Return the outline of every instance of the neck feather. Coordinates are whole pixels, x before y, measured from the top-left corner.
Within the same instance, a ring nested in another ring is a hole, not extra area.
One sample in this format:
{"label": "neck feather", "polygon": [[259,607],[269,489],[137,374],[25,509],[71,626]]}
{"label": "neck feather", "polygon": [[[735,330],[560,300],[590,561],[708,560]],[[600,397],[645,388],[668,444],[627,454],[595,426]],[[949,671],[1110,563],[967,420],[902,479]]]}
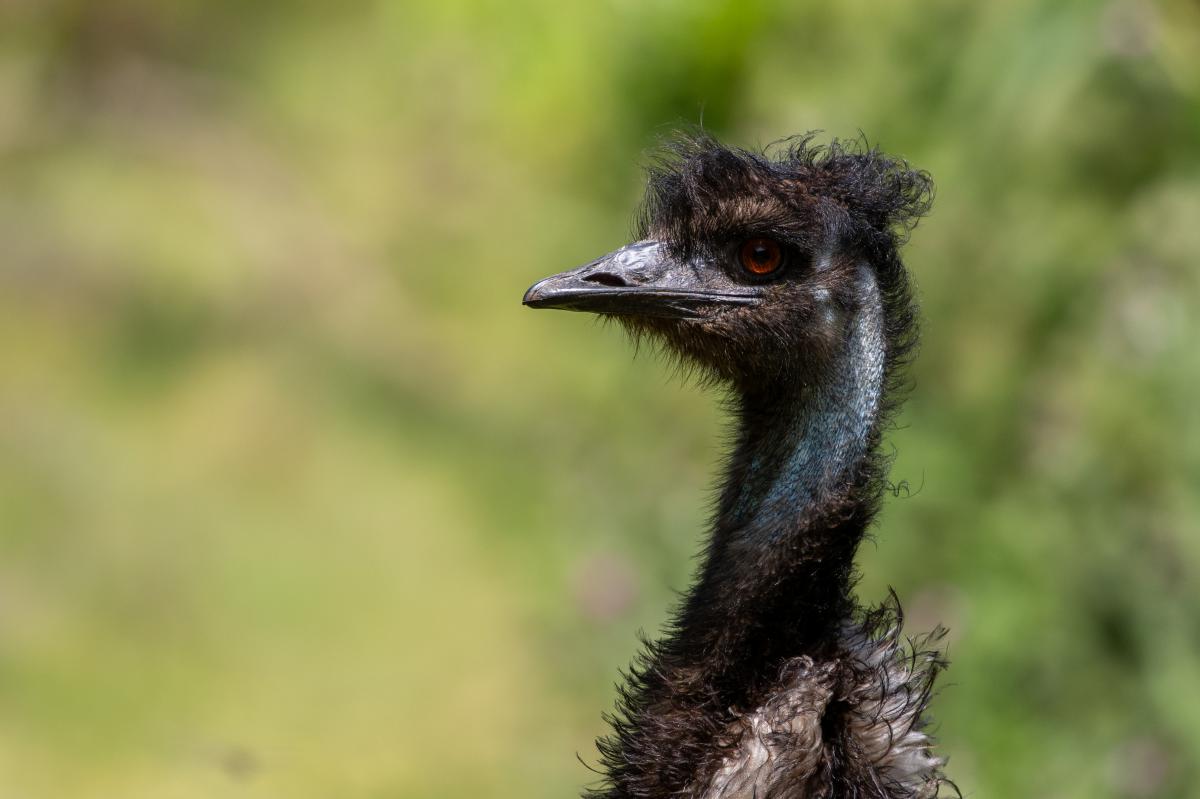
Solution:
{"label": "neck feather", "polygon": [[707,785],[726,751],[713,740],[738,715],[759,707],[777,681],[784,662],[802,655],[820,659],[838,656],[843,634],[856,609],[850,591],[854,554],[878,502],[881,484],[875,457],[889,364],[887,311],[872,267],[860,265],[855,295],[850,302],[822,298],[831,323],[842,326],[841,343],[822,379],[741,393],[737,445],[730,461],[716,521],[697,582],[687,594],[665,638],[653,644],[634,667],[614,721],[614,734],[598,743],[609,774],[609,788],[589,795],[609,799],[684,795],[689,786]]}
{"label": "neck feather", "polygon": [[[701,654],[715,647],[737,653],[726,666],[745,684],[746,669],[758,668],[768,675],[780,659],[805,653],[834,641],[834,631],[851,612],[850,587],[854,553],[874,513],[880,493],[874,465],[887,363],[884,309],[874,271],[866,263],[858,266],[855,298],[842,306],[826,298],[823,311],[845,332],[822,378],[744,392],[741,398],[738,444],[731,461],[714,531],[700,579],[684,603],[678,631],[679,639],[697,644],[684,648]],[[699,654],[707,663],[721,663]]]}
{"label": "neck feather", "polygon": [[[885,378],[886,350],[882,301],[871,267],[863,264],[859,266],[857,306],[845,322],[846,334],[842,347],[823,379],[796,385],[777,386],[743,395],[738,450],[733,458],[719,525],[765,545],[798,531],[805,515],[842,499],[854,475],[874,447]],[[823,312],[832,316],[838,313],[828,303]]]}

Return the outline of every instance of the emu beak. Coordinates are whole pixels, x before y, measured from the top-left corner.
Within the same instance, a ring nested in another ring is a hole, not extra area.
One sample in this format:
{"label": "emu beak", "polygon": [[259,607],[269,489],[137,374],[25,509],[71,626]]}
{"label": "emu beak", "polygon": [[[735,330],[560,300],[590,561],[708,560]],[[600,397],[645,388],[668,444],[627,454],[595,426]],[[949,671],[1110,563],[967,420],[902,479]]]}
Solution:
{"label": "emu beak", "polygon": [[655,241],[641,241],[629,245],[583,266],[544,279],[532,285],[524,295],[523,304],[533,308],[549,308],[609,314],[685,318],[695,318],[703,308],[722,305],[745,305],[757,302],[758,292],[755,287],[736,284],[720,269],[695,260],[684,263],[672,257],[662,243]]}

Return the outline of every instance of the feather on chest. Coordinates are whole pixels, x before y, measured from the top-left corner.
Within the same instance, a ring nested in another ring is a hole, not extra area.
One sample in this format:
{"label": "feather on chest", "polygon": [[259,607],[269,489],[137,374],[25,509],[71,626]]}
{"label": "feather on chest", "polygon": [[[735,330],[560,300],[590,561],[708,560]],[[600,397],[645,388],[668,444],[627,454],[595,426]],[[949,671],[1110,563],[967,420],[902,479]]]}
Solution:
{"label": "feather on chest", "polygon": [[752,712],[737,716],[726,731],[733,750],[705,786],[697,786],[696,795],[706,799],[817,799],[847,795],[875,799],[934,799],[945,782],[940,774],[944,761],[932,753],[932,741],[924,730],[923,714],[931,696],[933,680],[943,663],[938,651],[923,648],[943,634],[940,629],[919,642],[903,642],[898,622],[878,635],[878,614],[863,625],[847,629],[843,635],[843,657],[818,663],[806,655],[788,661],[770,698]]}

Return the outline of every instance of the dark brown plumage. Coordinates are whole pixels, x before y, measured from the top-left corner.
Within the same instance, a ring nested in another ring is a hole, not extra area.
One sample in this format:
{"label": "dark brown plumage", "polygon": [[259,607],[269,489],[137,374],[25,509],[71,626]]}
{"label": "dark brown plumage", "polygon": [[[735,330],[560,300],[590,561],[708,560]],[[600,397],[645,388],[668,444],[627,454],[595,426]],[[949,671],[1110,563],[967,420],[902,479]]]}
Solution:
{"label": "dark brown plumage", "polygon": [[811,135],[784,142],[773,155],[730,149],[700,134],[679,139],[652,167],[636,244],[531,287],[524,301],[531,306],[586,310],[614,317],[637,337],[647,337],[729,389],[738,426],[702,567],[659,641],[647,644],[621,690],[611,736],[598,742],[607,779],[590,797],[654,799],[661,797],[857,797],[871,799],[936,796],[944,781],[922,718],[941,659],[936,653],[902,645],[898,604],[866,612],[852,598],[854,552],[878,510],[888,464],[878,451],[882,430],[897,404],[902,368],[916,340],[916,311],[898,248],[931,201],[930,177],[865,146],[815,145]]}

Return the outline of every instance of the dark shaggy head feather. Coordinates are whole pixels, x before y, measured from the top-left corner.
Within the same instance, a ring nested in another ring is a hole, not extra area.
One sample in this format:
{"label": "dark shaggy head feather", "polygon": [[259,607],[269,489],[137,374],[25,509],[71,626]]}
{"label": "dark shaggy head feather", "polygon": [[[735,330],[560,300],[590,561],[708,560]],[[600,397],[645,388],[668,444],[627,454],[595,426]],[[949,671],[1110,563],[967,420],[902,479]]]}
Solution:
{"label": "dark shaggy head feather", "polygon": [[859,141],[848,142],[834,139],[826,147],[815,143],[815,132],[786,139],[759,152],[727,147],[703,133],[681,135],[665,146],[648,170],[649,180],[638,228],[639,238],[659,238],[684,255],[720,239],[749,234],[771,234],[812,247],[828,244],[855,249],[867,255],[903,244],[909,231],[931,206],[934,186],[928,174]]}
{"label": "dark shaggy head feather", "polygon": [[[678,259],[695,261],[711,269],[726,268],[737,281],[747,277],[734,263],[738,243],[750,237],[766,237],[782,243],[794,261],[783,277],[766,286],[764,301],[753,308],[717,308],[686,321],[624,316],[620,320],[637,338],[647,335],[664,343],[688,365],[695,365],[717,379],[732,381],[741,391],[771,390],[764,382],[822,376],[841,338],[836,323],[819,313],[819,296],[833,296],[834,307],[853,310],[858,262],[872,264],[885,305],[890,378],[916,341],[917,329],[908,276],[897,252],[932,201],[933,185],[928,174],[859,141],[817,144],[813,133],[790,138],[759,152],[726,147],[703,133],[679,135],[665,146],[649,167],[648,185],[637,228],[637,238],[662,241]],[[831,255],[834,260],[817,274],[812,268],[814,259]]]}

